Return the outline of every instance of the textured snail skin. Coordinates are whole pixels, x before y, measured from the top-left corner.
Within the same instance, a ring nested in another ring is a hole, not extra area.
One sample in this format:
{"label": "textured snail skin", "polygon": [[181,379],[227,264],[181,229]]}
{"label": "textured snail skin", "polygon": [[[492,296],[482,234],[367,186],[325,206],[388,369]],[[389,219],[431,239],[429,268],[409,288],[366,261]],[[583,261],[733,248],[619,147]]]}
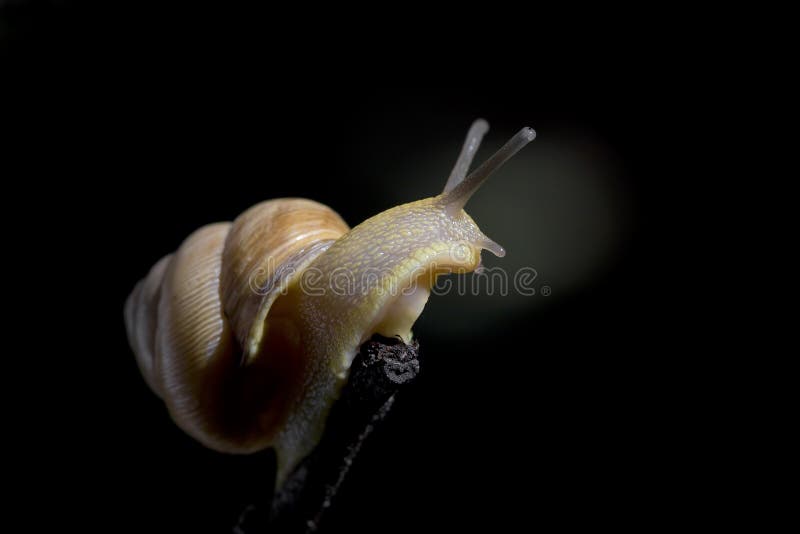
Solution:
{"label": "textured snail skin", "polygon": [[124,309],[128,336],[141,371],[151,389],[163,399],[175,423],[205,446],[224,452],[247,453],[273,446],[278,456],[277,486],[320,440],[328,412],[337,397],[360,346],[375,333],[411,342],[413,325],[425,305],[436,276],[445,272],[470,272],[479,265],[482,248],[504,256],[503,249],[483,234],[462,207],[487,176],[536,135],[525,128],[482,166],[465,178],[469,164],[488,125],[480,120],[474,123],[443,194],[388,209],[351,229],[328,207],[307,199],[280,199],[263,202],[242,213],[234,222],[208,225],[191,234],[174,254],[161,259],[132,291]]}
{"label": "textured snail skin", "polygon": [[[351,363],[360,345],[375,333],[388,337],[401,336],[408,343],[411,339],[411,327],[426,303],[435,274],[453,271],[465,272],[473,270],[479,264],[481,245],[490,241],[463,210],[454,217],[447,214],[446,206],[437,199],[427,199],[393,208],[368,219],[340,238],[309,266],[321,273],[324,281],[337,269],[356,284],[350,291],[325,291],[323,295],[315,295],[294,285],[286,297],[293,301],[295,328],[301,333],[301,351],[307,361],[304,374],[314,386],[303,390],[289,410],[289,415],[278,436],[275,446],[282,468],[284,460],[290,466],[307,454],[319,439],[327,412],[345,379]],[[375,287],[363,287],[367,282],[373,282]]]}

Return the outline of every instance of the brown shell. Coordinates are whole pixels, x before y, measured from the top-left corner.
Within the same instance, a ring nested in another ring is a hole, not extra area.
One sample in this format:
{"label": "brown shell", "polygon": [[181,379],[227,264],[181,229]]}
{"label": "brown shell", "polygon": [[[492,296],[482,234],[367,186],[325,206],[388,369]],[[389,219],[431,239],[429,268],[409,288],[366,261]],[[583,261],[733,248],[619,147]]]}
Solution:
{"label": "brown shell", "polygon": [[230,320],[237,339],[249,357],[258,353],[263,336],[266,316],[273,302],[283,288],[298,276],[309,263],[350,228],[334,210],[320,203],[305,199],[294,198],[264,201],[241,214],[234,222],[226,242],[223,255],[222,296],[225,311]]}
{"label": "brown shell", "polygon": [[167,255],[157,262],[151,269],[146,277],[137,284],[126,302],[124,311],[126,327],[129,341],[136,358],[139,368],[148,385],[157,395],[161,396],[160,382],[155,380],[155,340],[157,321],[157,309],[161,292],[162,278],[173,255]]}
{"label": "brown shell", "polygon": [[[294,279],[310,261],[349,228],[333,210],[319,203],[302,199],[278,199],[259,204],[243,213],[235,222],[208,225],[191,234],[174,254],[161,259],[134,289],[126,303],[125,313],[129,339],[147,383],[165,402],[173,419],[183,430],[208,447],[225,452],[251,452],[269,446],[285,417],[298,357],[292,354],[253,354],[249,360],[243,361],[242,346],[258,346],[271,305],[279,293],[278,288]],[[281,319],[275,318],[276,329],[280,327]]]}
{"label": "brown shell", "polygon": [[155,373],[171,416],[181,428],[208,446],[225,450],[228,444],[221,438],[222,430],[219,414],[222,403],[220,390],[211,382],[218,382],[220,376],[228,375],[238,365],[238,351],[219,300],[219,277],[222,265],[222,249],[231,223],[220,223],[202,227],[187,238],[175,254],[164,276],[158,310],[158,324],[155,343],[156,351]]}

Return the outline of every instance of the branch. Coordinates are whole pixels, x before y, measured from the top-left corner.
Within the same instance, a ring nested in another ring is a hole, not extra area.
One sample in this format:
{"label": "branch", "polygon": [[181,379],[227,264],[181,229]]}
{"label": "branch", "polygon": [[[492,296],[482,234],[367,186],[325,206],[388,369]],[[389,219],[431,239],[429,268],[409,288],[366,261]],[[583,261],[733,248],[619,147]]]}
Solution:
{"label": "branch", "polygon": [[250,505],[242,513],[233,534],[301,534],[317,532],[326,510],[330,508],[363,444],[375,428],[388,414],[401,387],[410,384],[419,372],[419,345],[415,342],[407,346],[402,340],[375,335],[362,346],[351,367],[348,382],[343,388],[341,396],[332,408],[323,437],[317,447],[293,472],[273,499],[271,506]]}

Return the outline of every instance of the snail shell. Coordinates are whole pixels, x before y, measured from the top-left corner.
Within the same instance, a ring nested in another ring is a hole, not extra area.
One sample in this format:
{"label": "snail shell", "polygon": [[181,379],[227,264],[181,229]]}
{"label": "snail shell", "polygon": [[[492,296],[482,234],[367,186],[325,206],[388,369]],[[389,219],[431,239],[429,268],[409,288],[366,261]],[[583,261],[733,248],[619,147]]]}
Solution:
{"label": "snail shell", "polygon": [[[283,288],[292,283],[306,265],[348,230],[346,223],[330,208],[314,201],[303,199],[280,199],[263,202],[245,211],[232,223],[213,224],[200,228],[186,239],[175,254],[162,258],[136,287],[126,305],[126,323],[140,369],[150,387],[164,400],[173,419],[183,430],[208,447],[224,452],[243,453],[256,451],[270,445],[286,411],[281,406],[291,395],[292,380],[289,375],[301,365],[299,358],[278,352],[283,347],[271,346],[272,350],[260,350],[266,327],[281,333],[281,319],[266,321],[270,307]],[[282,337],[272,336],[271,343],[282,343]],[[250,349],[245,357],[243,346]]]}

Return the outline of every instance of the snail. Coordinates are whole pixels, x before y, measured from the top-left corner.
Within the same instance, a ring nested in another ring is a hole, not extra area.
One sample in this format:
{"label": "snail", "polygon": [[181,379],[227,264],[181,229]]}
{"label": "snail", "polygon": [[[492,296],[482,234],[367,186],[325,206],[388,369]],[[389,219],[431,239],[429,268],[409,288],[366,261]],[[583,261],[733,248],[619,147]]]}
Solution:
{"label": "snail", "polygon": [[133,290],[125,304],[124,315],[129,342],[146,383],[164,401],[172,419],[184,431],[210,449],[230,453],[250,453],[274,446],[277,459],[277,487],[320,440],[328,413],[348,375],[348,370],[361,345],[375,333],[411,342],[413,324],[422,311],[437,275],[478,269],[483,248],[502,258],[505,249],[484,235],[463,208],[472,195],[490,175],[536,136],[532,128],[523,128],[483,164],[467,176],[471,162],[489,124],[480,118],[472,124],[456,163],[440,195],[387,209],[351,229],[334,210],[315,201],[298,198],[273,199],[254,205],[231,222],[209,224],[192,233],[174,253],[159,260]]}

